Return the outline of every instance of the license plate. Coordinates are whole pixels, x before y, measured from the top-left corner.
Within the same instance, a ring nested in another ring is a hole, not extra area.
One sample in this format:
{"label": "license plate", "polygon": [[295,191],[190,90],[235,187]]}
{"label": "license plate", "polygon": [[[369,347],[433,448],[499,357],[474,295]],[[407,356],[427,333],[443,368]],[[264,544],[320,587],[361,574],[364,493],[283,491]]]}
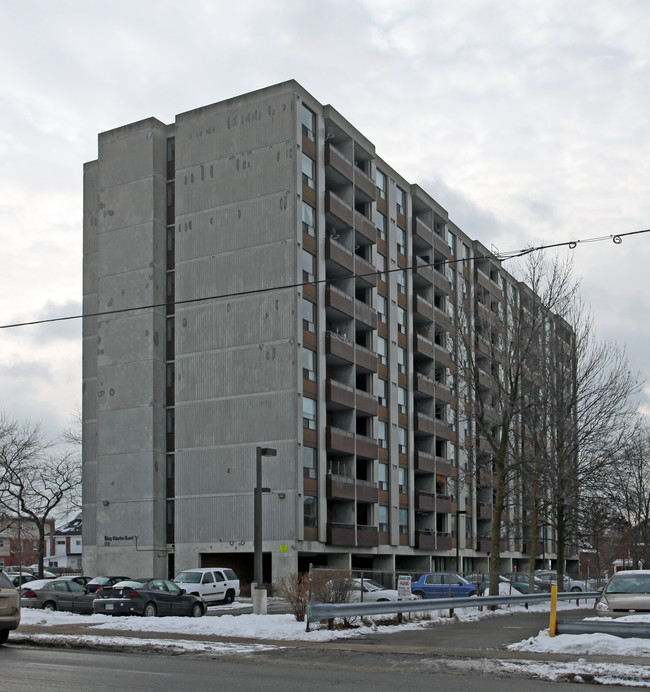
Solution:
{"label": "license plate", "polygon": [[107,609],[105,610],[113,610],[114,608],[114,604],[112,603],[108,603],[105,608]]}

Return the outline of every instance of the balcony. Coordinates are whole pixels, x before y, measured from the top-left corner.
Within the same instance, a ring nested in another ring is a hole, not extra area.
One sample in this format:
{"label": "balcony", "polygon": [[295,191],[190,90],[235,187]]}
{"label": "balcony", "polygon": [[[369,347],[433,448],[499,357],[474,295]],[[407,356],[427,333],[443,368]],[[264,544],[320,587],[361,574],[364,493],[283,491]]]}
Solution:
{"label": "balcony", "polygon": [[428,512],[432,512],[436,511],[436,497],[434,493],[422,491],[415,491],[415,511]]}
{"label": "balcony", "polygon": [[453,512],[452,502],[450,497],[443,495],[438,495],[436,499],[436,512],[443,514],[449,514]]}
{"label": "balcony", "polygon": [[347,159],[343,154],[330,143],[327,143],[325,147],[325,166],[332,170],[326,172],[337,184],[352,183],[354,175],[354,170],[352,162]]}
{"label": "balcony", "polygon": [[338,277],[349,276],[354,273],[354,254],[339,243],[330,236],[328,236],[325,243],[325,249],[326,271],[328,278],[334,278]]}
{"label": "balcony", "polygon": [[433,247],[433,230],[418,217],[413,217],[412,224],[412,232],[413,246],[418,249],[423,250],[429,249]]}
{"label": "balcony", "polygon": [[436,362],[446,366],[455,371],[455,364],[450,352],[438,344],[434,344],[434,348],[435,358]]}
{"label": "balcony", "polygon": [[356,406],[357,410],[372,416],[376,416],[377,414],[378,405],[376,396],[367,392],[357,389],[356,392]]}
{"label": "balcony", "polygon": [[453,545],[452,536],[448,533],[437,532],[436,536],[437,542],[437,550],[448,550],[452,549]]}
{"label": "balcony", "polygon": [[417,473],[425,473],[434,474],[436,470],[435,456],[422,451],[416,450],[414,454],[414,471]]}
{"label": "balcony", "polygon": [[347,477],[328,474],[326,482],[326,490],[328,499],[338,500],[355,501],[355,480]]}
{"label": "balcony", "polygon": [[376,183],[362,170],[356,166],[354,168],[354,183],[359,197],[366,203],[373,202],[376,200]]}
{"label": "balcony", "polygon": [[478,514],[477,519],[492,519],[492,505],[485,503],[479,503],[478,508]]}
{"label": "balcony", "polygon": [[354,358],[355,346],[352,342],[345,340],[333,333],[328,333],[326,336],[326,349],[327,361],[336,364],[354,363]]}
{"label": "balcony", "polygon": [[419,398],[427,398],[425,397],[433,398],[436,394],[436,384],[432,379],[420,373],[414,373],[414,397]]}
{"label": "balcony", "polygon": [[476,550],[485,553],[489,553],[491,549],[491,540],[489,536],[482,536],[477,539],[477,546]]}
{"label": "balcony", "polygon": [[436,549],[436,535],[433,531],[424,529],[426,530],[416,530],[415,535],[415,548],[423,550],[431,551]]}
{"label": "balcony", "polygon": [[434,284],[434,270],[432,266],[416,256],[416,264],[412,274],[414,287],[426,287]]}
{"label": "balcony", "polygon": [[[537,547],[535,553],[537,555],[543,555],[545,551],[544,550],[544,542],[540,540],[536,542]],[[531,549],[532,545],[530,541],[524,541],[523,544],[522,552],[527,554],[531,554]]]}
{"label": "balcony", "polygon": [[367,304],[357,299],[354,299],[355,313],[355,317],[357,321],[374,330],[377,330],[377,314],[375,309]]}
{"label": "balcony", "polygon": [[354,388],[329,378],[326,383],[326,391],[327,409],[332,410],[354,409],[355,401]]}
{"label": "balcony", "polygon": [[447,460],[440,457],[436,457],[436,474],[447,478],[452,477],[456,477],[456,468]]}
{"label": "balcony", "polygon": [[327,286],[325,294],[325,303],[326,309],[329,313],[333,313],[343,319],[354,317],[354,306],[355,298],[347,294],[334,286]]}
{"label": "balcony", "polygon": [[428,435],[435,435],[436,430],[435,419],[431,416],[420,412],[416,412],[415,417],[415,434]]}
{"label": "balcony", "polygon": [[371,503],[378,503],[378,486],[376,482],[357,479],[356,484],[356,498],[358,502]]}
{"label": "balcony", "polygon": [[441,236],[434,232],[433,235],[433,244],[434,250],[442,255],[447,259],[452,259],[451,251],[447,243]]}
{"label": "balcony", "polygon": [[353,455],[355,452],[355,438],[354,434],[338,428],[327,427],[326,432],[326,450],[340,453]]}
{"label": "balcony", "polygon": [[363,435],[357,434],[356,437],[356,453],[358,457],[362,457],[368,459],[378,459],[378,446],[377,442],[374,438],[370,438]]}
{"label": "balcony", "polygon": [[379,545],[379,537],[378,528],[374,526],[364,525],[357,525],[357,546],[362,547],[375,547]]}
{"label": "balcony", "polygon": [[328,523],[327,528],[327,543],[331,545],[351,546],[355,546],[355,525],[351,524],[333,523]]}
{"label": "balcony", "polygon": [[486,472],[479,472],[478,483],[481,487],[491,488],[494,484],[494,479],[492,473]]}
{"label": "balcony", "polygon": [[378,364],[377,357],[377,353],[358,344],[355,344],[354,349],[356,359],[357,371],[361,372],[376,373]]}
{"label": "balcony", "polygon": [[325,210],[326,214],[330,214],[334,219],[333,225],[339,227],[352,228],[354,223],[354,212],[353,208],[332,191],[328,190],[325,194]]}
{"label": "balcony", "polygon": [[353,215],[357,242],[362,245],[375,244],[377,240],[377,230],[375,225],[366,217],[355,209]]}
{"label": "balcony", "polygon": [[421,296],[415,293],[413,303],[413,321],[417,324],[428,324],[432,323],[434,319],[433,314],[434,316],[433,304]]}
{"label": "balcony", "polygon": [[445,274],[438,269],[434,268],[433,279],[434,286],[442,290],[447,295],[451,293],[452,288],[451,283]]}
{"label": "balcony", "polygon": [[378,275],[376,267],[359,255],[355,255],[355,265],[354,272],[356,276],[356,284],[363,287],[370,288],[377,286],[377,279]]}
{"label": "balcony", "polygon": [[420,334],[416,334],[414,338],[414,356],[420,356],[432,360],[434,359],[434,343]]}

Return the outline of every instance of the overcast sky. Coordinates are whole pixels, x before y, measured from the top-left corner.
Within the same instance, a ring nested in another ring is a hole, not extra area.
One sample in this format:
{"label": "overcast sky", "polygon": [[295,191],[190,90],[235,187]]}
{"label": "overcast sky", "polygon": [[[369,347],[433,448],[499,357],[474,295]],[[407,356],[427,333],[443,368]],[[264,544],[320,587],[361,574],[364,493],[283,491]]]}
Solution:
{"label": "overcast sky", "polygon": [[[650,3],[646,0],[431,0],[247,0],[243,2],[211,0],[0,1],[2,88],[0,92],[0,230],[3,248],[0,276],[0,325],[81,313],[82,165],[97,157],[97,133],[151,116],[171,124],[176,114],[293,78],[321,102],[331,104],[374,143],[378,154],[409,180],[431,193],[466,233],[504,252],[529,245],[600,237],[650,228]],[[74,321],[0,331],[0,408],[13,418],[41,420],[50,433],[64,427],[81,403],[81,323]],[[650,235],[641,234],[617,244],[607,240],[560,251],[573,254],[584,300],[591,305],[601,338],[626,347],[632,369],[648,376]],[[640,404],[650,415],[650,387],[646,386]]]}

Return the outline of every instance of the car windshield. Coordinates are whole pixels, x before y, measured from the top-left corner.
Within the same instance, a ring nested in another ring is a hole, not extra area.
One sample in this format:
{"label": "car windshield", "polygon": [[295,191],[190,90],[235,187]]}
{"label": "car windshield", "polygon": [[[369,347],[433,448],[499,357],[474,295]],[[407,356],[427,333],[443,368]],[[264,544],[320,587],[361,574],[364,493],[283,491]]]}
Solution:
{"label": "car windshield", "polygon": [[200,583],[202,574],[199,572],[182,572],[174,578],[174,582],[191,583]]}
{"label": "car windshield", "polygon": [[646,575],[641,574],[631,575],[625,575],[621,574],[613,577],[608,584],[605,591],[609,594],[624,593],[650,593],[650,574]]}
{"label": "car windshield", "polygon": [[368,591],[381,590],[386,589],[383,585],[374,580],[370,579],[363,579],[363,583],[365,587]]}

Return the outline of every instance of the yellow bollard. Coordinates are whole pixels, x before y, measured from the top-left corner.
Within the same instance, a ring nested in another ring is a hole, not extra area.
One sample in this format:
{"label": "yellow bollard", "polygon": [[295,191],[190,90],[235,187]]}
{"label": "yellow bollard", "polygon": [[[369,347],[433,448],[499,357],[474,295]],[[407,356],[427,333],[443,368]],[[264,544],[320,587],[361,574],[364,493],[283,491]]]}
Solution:
{"label": "yellow bollard", "polygon": [[556,584],[551,587],[551,604],[550,615],[549,636],[552,637],[556,636],[557,630],[557,594],[558,588]]}

